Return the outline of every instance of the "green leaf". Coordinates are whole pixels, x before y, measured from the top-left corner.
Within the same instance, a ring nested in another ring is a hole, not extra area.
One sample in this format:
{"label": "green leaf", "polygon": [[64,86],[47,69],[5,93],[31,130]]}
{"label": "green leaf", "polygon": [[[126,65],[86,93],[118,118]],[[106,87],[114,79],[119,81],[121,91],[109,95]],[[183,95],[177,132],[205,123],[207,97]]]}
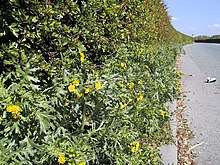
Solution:
{"label": "green leaf", "polygon": [[16,29],[17,24],[15,23],[13,23],[9,26],[8,26],[11,31],[15,37],[16,35],[17,39],[19,34],[17,33],[20,31],[17,27]]}
{"label": "green leaf", "polygon": [[37,17],[33,17],[32,20],[33,23],[39,22],[38,21]]}
{"label": "green leaf", "polygon": [[40,130],[41,134],[43,131],[44,133],[47,132],[48,128],[49,130],[50,124],[48,120],[47,115],[42,112],[38,111],[36,113],[36,118],[39,122],[40,126]]}
{"label": "green leaf", "polygon": [[3,33],[0,33],[0,37],[7,35],[6,34],[5,30]]}
{"label": "green leaf", "polygon": [[27,79],[30,81],[36,82],[34,83],[41,82],[36,78],[35,78],[32,76],[27,76]]}

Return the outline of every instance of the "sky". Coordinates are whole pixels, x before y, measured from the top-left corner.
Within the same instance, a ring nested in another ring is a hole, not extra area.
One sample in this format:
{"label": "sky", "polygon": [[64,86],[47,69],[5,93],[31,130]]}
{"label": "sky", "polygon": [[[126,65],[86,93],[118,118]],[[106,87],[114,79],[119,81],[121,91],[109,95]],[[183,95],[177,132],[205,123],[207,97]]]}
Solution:
{"label": "sky", "polygon": [[169,14],[171,17],[171,22],[175,29],[185,34],[192,36],[205,35],[210,36],[218,34],[220,34],[220,0],[164,0],[165,4],[167,4],[168,9],[167,9]]}

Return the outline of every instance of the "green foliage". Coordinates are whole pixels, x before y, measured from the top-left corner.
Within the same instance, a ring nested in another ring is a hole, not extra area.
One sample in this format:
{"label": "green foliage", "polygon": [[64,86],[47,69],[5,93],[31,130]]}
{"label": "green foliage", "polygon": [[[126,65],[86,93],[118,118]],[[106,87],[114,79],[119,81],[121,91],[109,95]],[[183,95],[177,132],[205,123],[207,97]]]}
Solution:
{"label": "green foliage", "polygon": [[194,37],[194,40],[205,40],[210,39],[210,37],[205,35],[202,35]]}
{"label": "green foliage", "polygon": [[[49,88],[45,89],[34,83],[38,80],[30,75],[36,70],[27,67],[23,72],[19,67],[13,74],[20,74],[19,83],[13,83],[6,88],[4,84],[8,77],[1,77],[1,109],[2,118],[1,119],[1,141],[4,145],[2,148],[3,157],[8,158],[2,162],[22,162],[32,164],[54,164],[59,154],[65,154],[67,162],[85,161],[89,164],[123,164],[123,162],[141,164],[158,164],[160,160],[157,152],[157,148],[165,139],[169,140],[169,130],[167,127],[170,119],[168,109],[166,105],[167,99],[171,99],[175,93],[175,90],[176,76],[173,70],[176,53],[171,49],[168,51],[165,49],[156,50],[150,49],[139,50],[138,52],[130,52],[125,48],[120,48],[114,57],[106,59],[101,70],[95,70],[96,65],[92,65],[87,59],[83,63],[77,62],[81,69],[77,70],[71,67],[75,61],[74,59],[60,71],[62,76],[56,76],[52,81],[53,85]],[[21,117],[14,119],[6,110],[8,105],[18,105],[22,108]],[[130,151],[129,144],[135,140],[141,145],[137,152],[133,153]],[[69,85],[74,85],[77,92],[71,91]],[[161,110],[166,112],[165,116],[161,116]],[[126,67],[120,66],[124,62]],[[79,80],[79,84],[77,84],[75,80]],[[100,87],[96,85],[100,82]],[[62,62],[65,63],[65,57]],[[78,97],[79,93],[83,95]],[[89,91],[85,92],[88,87]],[[74,152],[81,153],[78,155]]]}
{"label": "green foliage", "polygon": [[194,37],[194,41],[196,42],[209,43],[220,43],[220,35],[214,35],[210,37],[211,36],[207,36],[201,35],[203,36],[198,36]]}
{"label": "green foliage", "polygon": [[177,95],[178,85],[178,75],[175,71],[175,61],[179,48],[168,44],[175,41],[171,36],[176,36],[176,40],[185,42],[188,38],[174,30],[170,24],[165,5],[159,0],[144,1],[138,0],[119,1],[115,0],[99,0],[77,1],[63,0],[59,1],[15,0],[5,0],[1,3],[0,16],[2,22],[0,26],[0,98],[1,102],[0,107],[0,164],[92,164],[162,164],[158,147],[172,140],[169,124],[171,115],[167,103]]}
{"label": "green foliage", "polygon": [[214,35],[210,37],[212,38],[210,39],[220,39],[220,35]]}

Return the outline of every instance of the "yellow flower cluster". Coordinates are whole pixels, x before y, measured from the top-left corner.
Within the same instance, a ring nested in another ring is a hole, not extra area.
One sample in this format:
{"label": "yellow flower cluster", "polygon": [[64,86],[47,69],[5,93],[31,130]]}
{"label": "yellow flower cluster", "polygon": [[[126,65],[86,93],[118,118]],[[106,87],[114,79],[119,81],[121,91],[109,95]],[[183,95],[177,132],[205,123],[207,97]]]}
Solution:
{"label": "yellow flower cluster", "polygon": [[127,64],[125,62],[121,62],[120,64],[121,68],[125,70],[127,68]]}
{"label": "yellow flower cluster", "polygon": [[81,93],[80,94],[76,88],[76,86],[79,86],[80,82],[80,80],[79,79],[75,79],[72,84],[70,84],[68,88],[69,92],[76,94],[78,100],[79,99],[84,95]]}
{"label": "yellow flower cluster", "polygon": [[139,148],[140,146],[139,142],[135,141],[133,142],[131,142],[130,145],[130,149],[132,153],[136,152]]}
{"label": "yellow flower cluster", "polygon": [[142,85],[143,84],[142,81],[139,80],[138,83],[138,85]]}
{"label": "yellow flower cluster", "polygon": [[101,88],[101,82],[100,81],[96,83],[95,86],[95,87],[97,90]]}
{"label": "yellow flower cluster", "polygon": [[58,160],[59,165],[60,164],[64,164],[66,161],[66,160],[65,156],[61,155],[59,155]]}
{"label": "yellow flower cluster", "polygon": [[119,105],[120,103],[120,109],[123,109],[128,105],[124,103],[124,104],[120,102]]}
{"label": "yellow flower cluster", "polygon": [[81,93],[77,93],[76,96],[77,94],[77,99],[79,99],[84,95]]}
{"label": "yellow flower cluster", "polygon": [[120,84],[119,85],[120,88],[124,88],[126,86],[122,83]]}
{"label": "yellow flower cluster", "polygon": [[134,89],[134,83],[127,83],[127,85],[130,89]]}
{"label": "yellow flower cluster", "polygon": [[22,109],[17,105],[9,105],[6,107],[6,111],[9,112],[11,112],[13,118],[16,119],[20,117],[21,115]]}
{"label": "yellow flower cluster", "polygon": [[80,84],[80,80],[79,79],[75,79],[73,82],[73,85],[78,86]]}
{"label": "yellow flower cluster", "polygon": [[86,162],[81,162],[77,165],[86,165]]}
{"label": "yellow flower cluster", "polygon": [[121,88],[129,87],[127,88],[131,89],[134,89],[134,85],[135,85],[132,81],[131,83],[127,83],[127,84],[120,83],[118,86]]}
{"label": "yellow flower cluster", "polygon": [[176,74],[179,79],[182,75],[182,73],[178,71],[177,70]]}
{"label": "yellow flower cluster", "polygon": [[165,111],[161,110],[160,109],[160,114],[162,117],[163,119],[165,117],[166,113]]}
{"label": "yellow flower cluster", "polygon": [[74,85],[70,84],[72,85],[69,85],[68,89],[70,93],[71,92],[75,94],[77,93],[77,91]]}
{"label": "yellow flower cluster", "polygon": [[[71,83],[68,87],[68,91],[75,94],[77,97],[77,99],[80,99],[83,95],[81,92],[80,94],[76,88],[76,87],[80,85],[80,80],[76,79],[75,79],[72,84]],[[98,91],[100,89],[102,85],[100,81],[99,81],[95,83],[95,87]],[[91,86],[88,86],[84,88],[84,93],[87,94],[91,91]]]}
{"label": "yellow flower cluster", "polygon": [[182,88],[182,84],[177,84],[176,87],[177,90],[180,90]]}
{"label": "yellow flower cluster", "polygon": [[80,54],[80,60],[82,63],[85,59],[85,56],[83,52],[79,52]]}
{"label": "yellow flower cluster", "polygon": [[140,93],[138,93],[137,97],[137,101],[139,101],[143,99],[143,95]]}
{"label": "yellow flower cluster", "polygon": [[91,88],[90,87],[86,87],[85,89],[84,87],[85,94],[88,94],[91,90]]}

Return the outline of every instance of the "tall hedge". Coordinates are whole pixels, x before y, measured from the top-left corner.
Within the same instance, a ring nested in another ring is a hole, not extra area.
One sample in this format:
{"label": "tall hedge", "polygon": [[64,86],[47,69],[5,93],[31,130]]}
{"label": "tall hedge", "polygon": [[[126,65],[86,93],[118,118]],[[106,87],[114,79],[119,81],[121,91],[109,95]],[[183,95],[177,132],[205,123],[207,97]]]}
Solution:
{"label": "tall hedge", "polygon": [[64,0],[57,1],[21,0],[1,0],[0,7],[0,88],[0,164],[75,164],[79,165],[92,164],[147,164],[151,165],[162,164],[158,147],[172,140],[169,124],[171,114],[167,102],[175,97],[179,88],[178,79],[180,74],[175,72],[175,61],[180,49],[174,45],[170,45],[171,42],[183,41],[182,38],[191,39],[176,31],[171,25],[169,16],[166,11],[166,5],[160,0]]}
{"label": "tall hedge", "polygon": [[161,43],[169,43],[174,37],[176,42],[178,32],[174,31],[170,23],[170,19],[166,11],[166,6],[159,0],[144,1],[142,0],[128,0],[122,1],[112,0],[106,1],[102,0],[92,1],[72,1],[68,0],[62,1],[47,1],[23,0],[6,0],[1,3],[1,27],[0,31],[1,37],[1,65],[3,69],[1,73],[8,68],[14,67],[8,61],[13,61],[19,64],[24,65],[37,54],[38,62],[46,62],[45,66],[49,62],[56,62],[60,59],[62,54],[67,53],[71,50],[76,50],[79,43],[84,45],[90,58],[94,61],[100,61],[102,56],[112,56],[119,47],[124,44],[128,47],[141,43],[145,45]]}

